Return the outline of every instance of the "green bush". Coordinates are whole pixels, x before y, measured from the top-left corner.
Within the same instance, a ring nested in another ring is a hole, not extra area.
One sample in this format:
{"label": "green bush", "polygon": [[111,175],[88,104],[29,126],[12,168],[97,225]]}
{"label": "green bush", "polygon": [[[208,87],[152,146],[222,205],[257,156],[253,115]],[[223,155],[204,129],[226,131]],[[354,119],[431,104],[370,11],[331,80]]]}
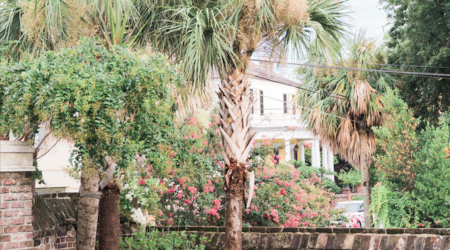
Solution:
{"label": "green bush", "polygon": [[293,160],[292,163],[294,164],[295,168],[301,172],[300,177],[303,178],[308,178],[313,174],[322,179],[322,185],[325,190],[329,190],[334,193],[337,194],[341,193],[341,188],[334,182],[327,178],[326,179],[326,175],[332,175],[336,176],[336,172],[330,171],[322,167],[318,168],[313,167],[309,166],[305,162],[301,161],[302,160],[298,161]]}
{"label": "green bush", "polygon": [[354,187],[362,183],[361,180],[361,172],[357,169],[352,166],[350,170],[347,172],[346,172],[342,169],[338,176],[338,179],[342,181],[344,185],[348,185],[352,187],[352,190],[354,190]]}
{"label": "green bush", "polygon": [[120,249],[147,250],[171,250],[175,249],[190,250],[202,250],[206,248],[203,244],[207,243],[208,241],[205,237],[201,237],[198,239],[200,244],[196,244],[197,234],[188,234],[184,231],[180,232],[170,232],[166,233],[157,231],[146,232],[142,229],[133,236],[125,239],[121,239]]}
{"label": "green bush", "polygon": [[378,223],[382,222],[386,227],[450,227],[450,213],[449,209],[450,203],[450,163],[445,158],[444,148],[448,145],[449,135],[448,122],[443,117],[439,127],[433,127],[427,124],[424,130],[417,132],[416,128],[421,121],[414,118],[412,112],[408,109],[406,104],[390,91],[385,98],[384,102],[388,116],[385,126],[374,129],[379,147],[374,157],[375,165],[383,176],[381,186],[373,189],[372,196],[372,207]]}

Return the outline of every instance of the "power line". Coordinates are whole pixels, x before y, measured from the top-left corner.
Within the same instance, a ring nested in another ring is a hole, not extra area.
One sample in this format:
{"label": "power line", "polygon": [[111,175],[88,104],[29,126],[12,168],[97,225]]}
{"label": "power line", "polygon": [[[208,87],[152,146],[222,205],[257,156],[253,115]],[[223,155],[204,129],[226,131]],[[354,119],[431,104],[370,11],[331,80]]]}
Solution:
{"label": "power line", "polygon": [[[429,68],[435,68],[450,69],[450,67],[440,66],[431,66],[419,65],[401,64],[387,64],[369,63],[351,62],[347,62],[345,63],[352,64],[359,64],[357,65],[364,64],[370,65],[387,66],[394,66],[403,67],[401,66],[410,67]],[[297,59],[291,58],[287,58],[286,59],[291,60],[295,60]],[[289,64],[294,64],[296,63],[286,62],[284,63]],[[265,60],[263,59],[250,59],[253,60]],[[269,61],[273,63],[277,63],[278,62]],[[265,62],[270,62],[268,61],[267,61]]]}
{"label": "power line", "polygon": [[[450,78],[450,74],[431,73],[423,72],[398,71],[394,70],[374,69],[351,68],[350,67],[328,66],[320,65],[308,64],[296,63],[282,62],[282,63],[308,67],[325,68],[337,69],[344,70],[363,71],[372,72],[380,72],[385,73],[402,74],[409,75],[424,76],[428,76],[441,78],[445,77]],[[275,63],[270,61],[265,60],[251,59],[253,61],[264,62],[268,62]]]}
{"label": "power line", "polygon": [[[293,87],[315,93],[319,93],[318,92],[317,90],[316,91],[300,87],[300,85],[305,85],[303,84],[297,83],[289,80],[283,79],[279,77],[275,76],[270,76],[273,78],[267,78],[260,75],[252,74],[250,72],[250,74],[263,79],[268,80],[279,83],[284,84],[282,81],[287,81],[292,84],[299,85],[297,86],[291,86]],[[328,91],[327,91],[322,88],[315,88],[318,89],[318,90],[322,89],[325,92],[329,94],[329,96],[347,101],[348,99],[346,96],[338,94],[333,94]],[[276,79],[279,79],[280,81],[276,81]],[[306,87],[313,88],[309,86],[308,86]],[[275,80],[273,79],[274,77],[275,79]]]}
{"label": "power line", "polygon": [[[292,103],[292,105],[315,112],[317,112],[325,115],[332,116],[337,118],[344,119],[354,122],[358,123],[363,126],[366,127],[359,121],[353,120],[348,118],[339,116],[324,112],[317,110],[311,109],[303,106],[297,105],[299,104]],[[281,102],[286,103],[288,103],[281,100],[271,97],[265,95],[261,95],[261,96]]]}
{"label": "power line", "polygon": [[350,64],[366,64],[371,65],[388,66],[397,66],[402,67],[400,66],[412,67],[429,68],[437,68],[450,69],[450,67],[432,66],[416,65],[398,64],[385,64],[367,63],[349,62],[347,63]]}

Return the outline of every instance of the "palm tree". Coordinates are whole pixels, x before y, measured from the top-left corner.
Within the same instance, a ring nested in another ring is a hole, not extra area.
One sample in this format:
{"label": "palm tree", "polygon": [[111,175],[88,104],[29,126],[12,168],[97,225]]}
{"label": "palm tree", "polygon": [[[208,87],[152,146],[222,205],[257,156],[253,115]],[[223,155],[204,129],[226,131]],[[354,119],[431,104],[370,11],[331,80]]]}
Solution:
{"label": "palm tree", "polygon": [[[226,164],[225,176],[227,185],[227,200],[226,249],[241,249],[242,205],[246,175],[245,163],[253,138],[249,132],[249,113],[253,100],[250,91],[250,83],[244,75],[251,57],[255,53],[267,52],[280,58],[290,51],[300,55],[313,46],[317,51],[331,53],[339,47],[338,41],[343,33],[345,11],[341,1],[327,0],[221,0],[214,1],[206,0],[117,0],[113,1],[99,0],[82,1],[64,0],[51,0],[29,1],[8,0],[0,11],[0,36],[4,40],[18,40],[18,49],[37,53],[43,50],[51,50],[70,45],[81,36],[98,36],[106,40],[106,46],[128,42],[145,47],[149,42],[154,49],[170,56],[180,67],[181,72],[190,81],[192,93],[202,93],[206,88],[208,72],[213,68],[218,71],[222,79],[219,96],[220,100],[223,144]],[[77,240],[87,239],[82,249],[93,249],[92,241],[89,236],[95,235],[95,219],[98,202],[89,200],[85,207],[81,207],[80,215],[93,217],[78,222],[90,221],[93,226],[77,235]],[[82,179],[81,190],[93,190],[92,181]],[[91,215],[85,211],[92,211]]]}
{"label": "palm tree", "polygon": [[168,54],[178,64],[183,75],[190,80],[194,91],[202,90],[207,82],[208,72],[213,68],[219,73],[221,80],[218,91],[220,110],[221,132],[223,144],[223,153],[226,165],[224,176],[226,183],[226,216],[225,249],[242,249],[242,210],[246,177],[246,162],[254,137],[250,132],[250,122],[249,117],[253,101],[250,90],[250,83],[245,73],[253,54],[267,52],[277,60],[285,55],[289,51],[293,51],[299,56],[313,46],[319,51],[331,53],[339,47],[338,42],[343,33],[345,11],[341,1],[325,0],[248,0],[244,1],[224,0],[219,1],[197,0],[185,0],[181,5],[169,4],[160,7],[165,10],[155,15],[155,20],[167,20],[157,24],[158,28],[149,33],[152,46],[158,51]]}
{"label": "palm tree", "polygon": [[[301,68],[300,71],[306,88],[319,91],[315,92],[307,91],[299,91],[298,100],[298,105],[309,109],[301,109],[302,113],[301,119],[314,134],[320,137],[322,141],[330,146],[334,152],[339,152],[339,155],[351,164],[361,170],[364,201],[365,223],[366,227],[372,225],[372,220],[369,212],[370,202],[369,169],[371,157],[376,147],[372,126],[382,126],[385,120],[385,116],[382,111],[383,106],[380,93],[384,92],[393,81],[393,78],[386,74],[370,71],[361,71],[365,69],[379,69],[379,64],[386,63],[383,54],[376,51],[375,41],[364,39],[365,32],[361,31],[343,47],[343,51],[347,52],[343,59],[332,60],[332,66],[357,68],[362,70],[344,70]],[[311,58],[313,63],[330,61],[330,58]]]}

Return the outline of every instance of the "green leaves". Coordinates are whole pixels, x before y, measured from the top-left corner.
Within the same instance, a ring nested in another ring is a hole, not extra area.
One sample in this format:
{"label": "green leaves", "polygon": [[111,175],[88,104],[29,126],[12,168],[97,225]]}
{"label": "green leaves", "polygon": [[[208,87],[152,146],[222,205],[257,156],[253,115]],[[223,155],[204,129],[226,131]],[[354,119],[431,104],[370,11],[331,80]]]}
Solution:
{"label": "green leaves", "polygon": [[378,138],[379,149],[374,158],[376,167],[383,173],[381,187],[377,187],[373,195],[373,210],[386,226],[390,225],[396,227],[446,227],[450,225],[449,217],[450,193],[448,189],[450,185],[450,162],[444,159],[445,153],[444,148],[448,145],[449,131],[448,125],[444,123],[440,126],[434,127],[427,124],[425,130],[417,131],[419,120],[414,118],[412,112],[403,101],[391,91],[387,91],[384,101],[388,118],[383,128],[374,128],[374,132]]}
{"label": "green leaves", "polygon": [[48,122],[55,136],[68,139],[75,144],[76,149],[72,163],[75,167],[92,165],[99,167],[106,156],[112,157],[121,168],[132,164],[136,155],[147,155],[151,160],[158,144],[163,140],[165,136],[155,137],[155,135],[169,133],[173,125],[173,107],[174,100],[171,89],[178,83],[184,81],[167,64],[167,60],[160,55],[151,56],[148,61],[143,61],[127,52],[127,48],[115,46],[107,49],[97,40],[83,39],[77,46],[55,52],[44,53],[40,57],[12,65],[2,64],[0,82],[1,91],[0,100],[0,133],[7,133],[11,128],[15,135],[22,135],[25,125],[36,126],[42,122]]}
{"label": "green leaves", "polygon": [[[447,35],[450,31],[450,21],[447,14],[450,9],[450,3],[446,1],[408,1],[390,0],[386,2],[386,7],[392,26],[388,33],[390,38],[387,43],[388,59],[390,64],[400,64],[400,67],[395,67],[395,70],[401,70],[417,72],[450,73],[448,66],[450,62],[449,44]],[[441,79],[409,75],[405,75],[400,77],[402,83],[400,87],[402,90],[401,94],[402,98],[414,112],[416,118],[420,117],[433,125],[438,124],[440,113],[449,110],[450,104],[450,84],[449,79]],[[409,65],[419,65],[423,67],[412,67]],[[420,128],[424,128],[426,123],[422,123]]]}

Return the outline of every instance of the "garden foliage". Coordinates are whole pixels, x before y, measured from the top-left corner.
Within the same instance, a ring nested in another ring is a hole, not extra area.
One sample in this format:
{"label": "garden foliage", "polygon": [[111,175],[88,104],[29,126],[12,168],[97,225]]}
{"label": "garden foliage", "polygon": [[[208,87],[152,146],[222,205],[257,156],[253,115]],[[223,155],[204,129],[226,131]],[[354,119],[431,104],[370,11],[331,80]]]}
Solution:
{"label": "garden foliage", "polygon": [[171,250],[175,249],[190,250],[201,250],[206,249],[204,245],[207,241],[207,238],[203,237],[199,237],[195,234],[187,234],[184,231],[180,232],[166,232],[162,233],[157,231],[146,232],[143,228],[137,232],[131,237],[121,238],[120,249],[137,250]]}
{"label": "garden foliage", "polygon": [[384,101],[388,116],[385,126],[374,129],[378,139],[379,150],[374,158],[375,164],[382,176],[381,186],[375,187],[372,196],[373,204],[372,209],[377,217],[378,222],[382,221],[386,227],[450,227],[450,189],[450,162],[444,159],[445,153],[444,148],[448,145],[449,135],[448,121],[442,120],[439,126],[435,127],[426,124],[425,129],[420,131],[416,129],[420,121],[414,117],[411,111],[404,102],[399,99],[392,91],[388,91]]}
{"label": "garden foliage", "polygon": [[[169,156],[168,171],[165,175],[159,175],[153,171],[152,166],[139,166],[123,189],[121,202],[134,218],[143,218],[134,214],[142,213],[132,207],[132,198],[137,198],[141,207],[156,215],[157,225],[198,225],[223,226],[225,222],[225,203],[226,199],[224,181],[222,175],[224,166],[220,152],[222,146],[217,126],[219,122],[214,114],[209,124],[203,124],[198,121],[197,116],[190,116],[184,119],[177,127],[173,134],[172,144],[168,146],[160,145],[163,152]],[[331,209],[330,202],[334,195],[324,188],[321,178],[312,173],[303,174],[292,165],[279,164],[275,165],[275,158],[280,156],[274,154],[278,146],[272,139],[266,139],[261,146],[256,147],[256,142],[248,160],[248,171],[254,171],[256,178],[253,197],[250,207],[244,210],[243,217],[244,225],[297,227],[298,226],[329,226],[331,219],[340,213]],[[246,200],[249,194],[247,189]],[[156,177],[160,180],[155,182]]]}
{"label": "garden foliage", "polygon": [[71,161],[75,171],[91,167],[95,171],[106,169],[105,159],[108,157],[121,168],[125,168],[136,163],[136,155],[142,156],[145,161],[159,171],[166,171],[166,160],[157,145],[166,141],[173,128],[175,106],[172,89],[183,81],[175,71],[169,67],[166,59],[159,55],[150,55],[150,60],[144,61],[133,55],[125,47],[115,46],[107,48],[95,40],[83,39],[76,46],[54,52],[46,52],[38,57],[13,64],[1,64],[0,72],[0,133],[6,134],[11,128],[14,135],[24,134],[24,128],[29,128],[37,133],[38,125],[45,122],[49,125],[51,133],[59,139],[65,139],[76,144]]}

